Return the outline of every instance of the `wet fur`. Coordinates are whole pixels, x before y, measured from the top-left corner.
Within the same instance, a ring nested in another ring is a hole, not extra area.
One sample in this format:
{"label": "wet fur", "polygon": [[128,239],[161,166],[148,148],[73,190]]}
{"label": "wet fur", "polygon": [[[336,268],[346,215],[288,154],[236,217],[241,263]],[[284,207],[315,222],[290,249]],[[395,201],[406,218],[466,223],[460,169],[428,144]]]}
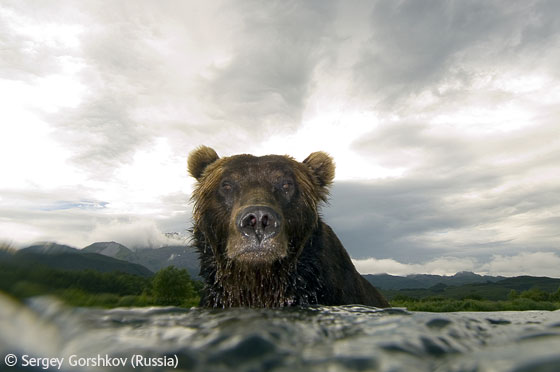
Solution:
{"label": "wet fur", "polygon": [[284,210],[286,235],[290,239],[288,243],[288,255],[280,260],[265,264],[250,264],[229,259],[226,254],[226,246],[228,238],[228,226],[232,212],[218,201],[216,192],[220,186],[224,171],[230,167],[233,161],[237,164],[249,164],[257,158],[249,155],[239,155],[228,158],[219,158],[214,150],[202,146],[189,155],[189,171],[198,181],[192,196],[194,203],[193,217],[194,221],[193,236],[201,261],[201,275],[205,281],[205,289],[200,305],[211,307],[277,307],[314,304],[335,305],[355,303],[381,307],[390,306],[383,296],[356,271],[347,253],[333,231],[321,221],[317,206],[328,199],[328,188],[334,177],[334,164],[328,155],[321,152],[313,153],[301,163],[287,156],[271,156],[263,157],[272,162],[289,166],[294,176],[298,192],[297,203]]}
{"label": "wet fur", "polygon": [[306,253],[296,262],[287,258],[277,261],[270,265],[250,266],[230,261],[223,257],[217,260],[210,248],[206,246],[204,237],[199,234],[195,234],[199,254],[201,261],[201,270],[200,274],[205,280],[206,285],[203,297],[200,302],[202,306],[219,308],[244,306],[253,307],[280,307],[296,305],[318,304],[318,293],[322,287],[319,280],[320,271]]}

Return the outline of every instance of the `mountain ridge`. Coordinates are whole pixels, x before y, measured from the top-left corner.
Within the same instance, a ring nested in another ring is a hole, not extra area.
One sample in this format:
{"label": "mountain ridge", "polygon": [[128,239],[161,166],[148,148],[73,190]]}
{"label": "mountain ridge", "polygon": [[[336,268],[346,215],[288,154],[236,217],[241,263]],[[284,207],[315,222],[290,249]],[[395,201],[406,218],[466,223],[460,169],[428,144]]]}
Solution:
{"label": "mountain ridge", "polygon": [[117,242],[112,241],[110,242],[97,242],[87,246],[81,249],[82,253],[83,252],[97,253],[112,257],[126,260],[134,254],[134,251],[127,247]]}
{"label": "mountain ridge", "polygon": [[134,251],[119,243],[115,242],[96,242],[82,249],[84,251],[106,255],[110,257],[121,259],[126,261],[144,266],[154,272],[171,265],[181,269],[186,269],[191,277],[197,279],[199,278],[199,272],[198,255],[193,246],[179,245],[170,245],[157,248],[136,249]]}
{"label": "mountain ridge", "polygon": [[414,289],[426,289],[439,284],[443,284],[449,286],[455,286],[467,284],[485,283],[489,282],[492,283],[507,278],[502,276],[495,276],[481,275],[466,271],[462,271],[450,276],[445,276],[430,274],[413,274],[405,276],[396,276],[388,274],[366,274],[362,276],[377,288],[389,290]]}
{"label": "mountain ridge", "polygon": [[[153,248],[137,249],[133,250],[117,242],[112,241],[108,242],[96,242],[81,249],[62,244],[51,242],[47,242],[35,243],[29,246],[16,251],[16,255],[45,255],[45,262],[48,262],[50,266],[58,267],[56,261],[51,257],[62,254],[67,255],[80,255],[84,257],[74,259],[76,266],[72,267],[71,263],[72,259],[64,256],[65,267],[71,268],[97,268],[97,264],[93,263],[89,266],[84,262],[87,255],[99,255],[132,264],[139,265],[153,273],[171,265],[181,269],[186,269],[191,277],[195,279],[199,279],[199,271],[198,254],[194,247],[186,245],[170,245],[157,248]],[[95,261],[100,261],[100,258],[95,256],[88,256]],[[36,256],[31,261],[36,262],[40,261]],[[138,273],[144,272],[139,268]],[[110,264],[111,267],[115,266]]]}
{"label": "mountain ridge", "polygon": [[21,249],[10,254],[1,256],[0,259],[2,263],[23,267],[27,267],[44,266],[57,269],[70,270],[95,270],[101,272],[110,272],[117,271],[145,277],[152,276],[153,272],[142,265],[96,253],[85,252],[69,246],[61,245],[54,243],[47,243],[45,244],[37,244]]}
{"label": "mountain ridge", "polygon": [[[67,255],[79,254],[84,255],[92,254],[106,256],[124,262],[141,266],[152,273],[170,265],[187,270],[192,278],[199,279],[199,265],[198,254],[194,247],[186,245],[171,245],[155,248],[137,249],[133,250],[117,242],[112,241],[108,242],[96,242],[80,249],[65,245],[51,242],[37,243],[15,252],[24,252],[37,254],[54,255],[62,254]],[[445,276],[430,274],[412,274],[405,276],[399,276],[387,274],[366,274],[362,276],[378,289],[388,291],[411,290],[418,290],[429,289],[436,286],[442,287],[485,284],[495,283],[505,279],[518,278],[512,277],[481,275],[468,271],[462,271],[450,276]],[[86,264],[80,261],[76,268],[84,267],[88,268]],[[99,257],[90,256],[95,261],[100,262]],[[63,257],[65,262],[72,261],[68,257]]]}

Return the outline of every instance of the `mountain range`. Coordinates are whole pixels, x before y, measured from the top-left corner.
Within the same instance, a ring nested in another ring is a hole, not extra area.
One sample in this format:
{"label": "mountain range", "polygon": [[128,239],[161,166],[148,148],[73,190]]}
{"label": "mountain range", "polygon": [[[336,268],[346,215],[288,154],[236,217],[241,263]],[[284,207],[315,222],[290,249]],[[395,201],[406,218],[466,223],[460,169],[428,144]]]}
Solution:
{"label": "mountain range", "polygon": [[443,284],[447,286],[458,286],[466,284],[485,283],[493,283],[506,278],[499,276],[492,276],[480,275],[470,272],[459,272],[452,276],[445,276],[425,274],[414,274],[403,277],[386,274],[377,274],[373,275],[369,274],[363,276],[374,286],[381,289],[391,290],[412,289],[426,289],[438,284]]}
{"label": "mountain range", "polygon": [[[187,270],[192,278],[200,280],[198,255],[194,247],[186,245],[175,245],[152,249],[139,249],[133,250],[116,242],[97,242],[81,249],[54,243],[45,243],[37,244],[15,251],[0,250],[0,261],[20,265],[37,264],[59,269],[81,270],[90,269],[104,272],[119,271],[142,276],[150,276],[159,270],[171,265]],[[492,296],[499,298],[505,297],[510,289],[525,290],[536,286],[542,288],[553,289],[559,285],[560,279],[542,278],[525,276],[513,278],[498,276],[479,275],[471,272],[460,272],[451,276],[420,274],[397,276],[387,274],[363,275],[367,280],[390,298],[398,294],[410,296],[427,296],[442,293],[461,295],[466,291],[473,293],[492,292]]]}
{"label": "mountain range", "polygon": [[90,245],[82,249],[83,252],[96,253],[137,264],[144,266],[150,270],[155,272],[165,267],[172,265],[178,268],[186,269],[192,278],[198,279],[199,270],[198,255],[193,247],[180,245],[166,246],[154,249],[138,249],[134,251],[121,244],[114,242],[99,242]]}
{"label": "mountain range", "polygon": [[144,276],[150,276],[162,268],[172,265],[178,268],[186,269],[193,279],[198,279],[198,256],[193,247],[180,245],[174,246],[166,246],[156,249],[144,249],[132,250],[121,244],[114,242],[98,242],[81,249],[55,243],[48,242],[33,245],[13,252],[3,252],[0,256],[0,261],[18,265],[41,265],[59,269],[81,270],[90,269],[104,272],[117,271]]}
{"label": "mountain range", "polygon": [[57,269],[72,270],[84,270],[88,269],[103,272],[108,272],[117,271],[146,277],[153,275],[153,272],[141,265],[122,260],[116,259],[102,254],[85,252],[79,250],[68,246],[51,243],[44,243],[31,246],[0,257],[1,262],[17,266],[24,267],[46,266]]}
{"label": "mountain range", "polygon": [[443,283],[439,283],[427,288],[379,289],[389,301],[398,297],[422,299],[423,298],[447,298],[460,300],[461,299],[481,299],[495,301],[508,300],[512,293],[518,293],[531,290],[538,290],[550,293],[554,293],[558,291],[560,287],[560,279],[544,277],[520,276],[515,277],[506,278],[492,282],[488,281],[483,283],[469,283],[454,285],[447,285]]}

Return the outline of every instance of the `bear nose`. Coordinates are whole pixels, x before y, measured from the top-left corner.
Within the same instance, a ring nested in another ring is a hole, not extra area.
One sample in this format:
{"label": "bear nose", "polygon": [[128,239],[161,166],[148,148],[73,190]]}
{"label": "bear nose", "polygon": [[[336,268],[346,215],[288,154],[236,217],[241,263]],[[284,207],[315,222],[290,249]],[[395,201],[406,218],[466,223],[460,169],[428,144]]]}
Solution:
{"label": "bear nose", "polygon": [[269,239],[277,235],[280,229],[280,225],[281,221],[280,217],[272,208],[264,206],[251,206],[242,210],[238,215],[238,221],[237,225],[242,234],[248,237],[256,237],[259,243],[266,239]]}

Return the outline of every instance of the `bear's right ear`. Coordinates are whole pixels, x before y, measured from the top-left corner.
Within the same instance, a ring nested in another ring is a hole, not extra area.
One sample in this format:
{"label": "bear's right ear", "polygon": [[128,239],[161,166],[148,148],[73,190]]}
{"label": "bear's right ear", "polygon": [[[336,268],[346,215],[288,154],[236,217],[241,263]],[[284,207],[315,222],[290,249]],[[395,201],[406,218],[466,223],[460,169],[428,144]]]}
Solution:
{"label": "bear's right ear", "polygon": [[319,151],[320,152],[315,152],[309,155],[303,162],[305,164],[312,170],[320,187],[324,188],[329,186],[332,182],[334,178],[335,174],[335,167],[333,159],[326,153]]}
{"label": "bear's right ear", "polygon": [[206,146],[201,146],[189,153],[188,162],[188,170],[191,176],[198,180],[202,177],[204,171],[208,166],[214,162],[219,159],[219,157],[214,149]]}

